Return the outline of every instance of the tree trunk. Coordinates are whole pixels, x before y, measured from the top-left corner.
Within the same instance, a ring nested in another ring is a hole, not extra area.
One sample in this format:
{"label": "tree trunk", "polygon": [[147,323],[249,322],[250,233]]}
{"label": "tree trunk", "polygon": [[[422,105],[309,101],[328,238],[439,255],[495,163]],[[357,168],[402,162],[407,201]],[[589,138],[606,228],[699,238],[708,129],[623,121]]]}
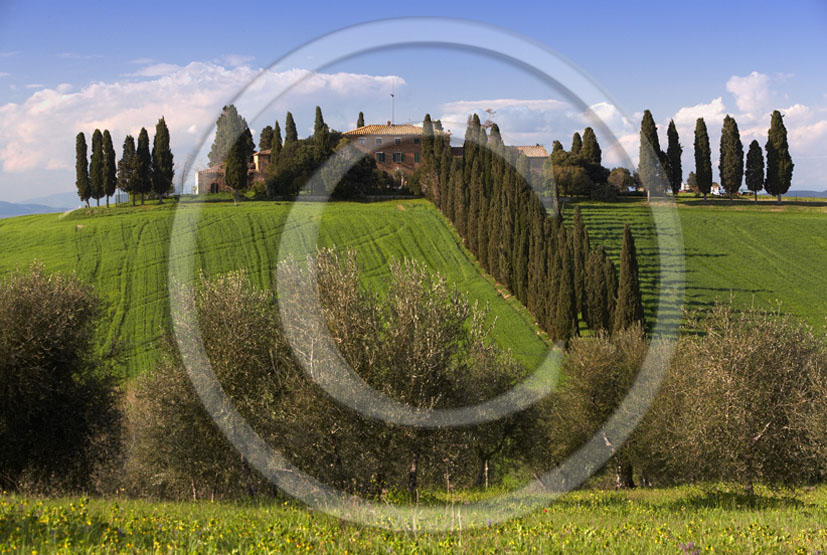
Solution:
{"label": "tree trunk", "polygon": [[703,196],[704,194],[703,199],[705,203],[707,199],[707,193],[705,192],[704,191]]}
{"label": "tree trunk", "polygon": [[110,198],[108,194],[106,197],[106,207],[109,208],[109,198]]}
{"label": "tree trunk", "polygon": [[239,201],[239,191],[236,189],[234,189],[234,205],[237,206]]}
{"label": "tree trunk", "polygon": [[777,196],[777,202],[779,205],[782,204],[782,196],[783,195],[779,194]]}
{"label": "tree trunk", "polygon": [[409,470],[408,483],[408,490],[413,497],[415,493],[417,488],[418,453],[414,453],[414,457]]}
{"label": "tree trunk", "polygon": [[758,192],[756,190],[754,193],[754,201],[757,205],[757,196]]}
{"label": "tree trunk", "polygon": [[633,469],[631,464],[622,460],[618,460],[616,464],[616,489],[631,489],[635,487],[633,476]]}
{"label": "tree trunk", "polygon": [[100,207],[100,198],[96,198],[96,206],[99,207]]}
{"label": "tree trunk", "polygon": [[143,207],[144,203],[144,199],[145,201],[144,194],[142,191],[141,196],[141,204]]}
{"label": "tree trunk", "polygon": [[248,493],[251,498],[255,498],[257,494],[252,478],[252,474],[248,463],[246,459],[242,455],[241,459],[242,465],[242,470]]}
{"label": "tree trunk", "polygon": [[135,206],[136,206],[136,200],[135,195],[134,193],[130,193],[130,196],[132,201],[132,205]]}

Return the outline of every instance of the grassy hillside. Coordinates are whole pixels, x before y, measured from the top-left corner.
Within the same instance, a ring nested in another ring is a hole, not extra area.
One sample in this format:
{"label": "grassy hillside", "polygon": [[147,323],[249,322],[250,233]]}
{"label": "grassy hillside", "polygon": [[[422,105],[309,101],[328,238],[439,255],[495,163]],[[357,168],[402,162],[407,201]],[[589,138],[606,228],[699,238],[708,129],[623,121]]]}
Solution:
{"label": "grassy hillside", "polygon": [[[780,207],[772,201],[755,204],[750,200],[740,200],[731,204],[726,199],[707,202],[683,198],[677,204],[684,242],[686,269],[686,306],[700,310],[713,304],[715,299],[729,300],[731,294],[736,304],[742,306],[754,302],[760,307],[775,308],[779,299],[782,311],[805,318],[816,327],[824,327],[827,314],[827,298],[824,294],[824,277],[827,273],[827,202],[786,202]],[[606,203],[588,201],[579,203],[593,242],[605,245],[617,263],[619,256],[623,225],[630,222],[636,239],[647,317],[652,317],[656,292],[657,264],[657,244],[649,208],[642,197]],[[568,210],[566,216],[570,218],[574,210]]]}
{"label": "grassy hillside", "polygon": [[[124,374],[130,377],[146,370],[157,355],[157,346],[167,321],[167,255],[175,207],[170,203],[164,206],[106,208],[78,211],[62,218],[55,214],[23,217],[0,221],[0,273],[28,264],[37,258],[51,271],[74,271],[94,285],[106,302],[108,313],[101,334],[107,345],[120,340],[125,357]],[[321,216],[319,245],[356,248],[369,285],[379,290],[386,286],[389,259],[407,257],[425,262],[434,272],[440,272],[473,298],[490,304],[492,316],[497,317],[496,341],[532,367],[543,359],[548,345],[539,337],[529,314],[513,299],[504,300],[460,246],[456,234],[427,200],[370,204],[330,203]],[[245,267],[260,286],[269,285],[277,261],[290,254],[312,251],[310,223],[319,205],[251,202],[235,207],[230,203],[205,203],[200,216],[196,267],[213,275]],[[279,241],[289,209],[297,210],[291,229],[295,234],[288,252],[278,252]],[[191,211],[194,206],[181,205],[182,209]]]}

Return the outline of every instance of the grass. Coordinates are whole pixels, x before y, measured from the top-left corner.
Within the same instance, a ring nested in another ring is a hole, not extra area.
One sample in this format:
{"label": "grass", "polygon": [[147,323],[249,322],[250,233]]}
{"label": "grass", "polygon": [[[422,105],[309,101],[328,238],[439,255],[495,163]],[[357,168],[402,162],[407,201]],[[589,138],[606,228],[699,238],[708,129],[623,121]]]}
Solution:
{"label": "grass", "polygon": [[[705,203],[697,198],[679,198],[677,209],[683,236],[686,270],[685,305],[691,309],[705,310],[717,300],[729,301],[731,296],[736,306],[755,305],[767,309],[779,308],[784,312],[806,319],[816,328],[824,328],[827,311],[827,299],[823,289],[824,277],[827,273],[827,204],[823,201],[787,201],[779,207],[774,201],[763,201],[755,205],[752,200],[737,200],[731,205],[728,200],[718,199]],[[617,264],[624,223],[630,223],[635,236],[639,259],[641,281],[647,318],[653,319],[657,288],[657,245],[651,214],[644,198],[632,198],[617,202],[579,201],[592,242],[604,245]],[[574,210],[567,210],[566,217],[570,218]]]}
{"label": "grass", "polygon": [[409,532],[395,532],[347,523],[285,500],[256,503],[218,503],[206,502],[164,503],[125,499],[91,500],[76,498],[45,500],[0,494],[0,553],[65,552],[185,552],[214,553],[236,552],[403,553],[493,553],[516,552],[561,553],[689,553],[693,551],[728,553],[818,553],[827,546],[827,486],[815,490],[779,493],[762,490],[752,499],[724,485],[709,488],[685,487],[617,492],[579,491],[570,494],[546,508],[503,523],[447,533],[414,534]]}
{"label": "grass", "polygon": [[[549,345],[540,337],[529,313],[514,298],[504,299],[492,281],[483,274],[439,212],[425,200],[366,204],[352,203],[329,203],[319,217],[318,204],[296,203],[248,202],[236,207],[226,202],[203,203],[198,228],[195,267],[213,275],[245,267],[258,286],[270,286],[275,265],[289,254],[298,255],[315,251],[311,238],[312,222],[320,218],[319,246],[355,247],[368,285],[377,290],[387,287],[389,259],[406,257],[422,261],[433,271],[441,273],[472,299],[489,304],[491,316],[496,319],[495,338],[502,347],[509,349],[531,369],[544,359]],[[4,246],[0,256],[0,274],[28,264],[36,258],[44,263],[48,271],[73,271],[93,285],[108,305],[100,336],[105,349],[119,342],[124,358],[121,368],[124,377],[134,376],[149,369],[157,358],[157,350],[169,321],[167,297],[167,260],[172,222],[177,207],[189,214],[195,205],[167,203],[163,205],[127,206],[80,210],[67,215],[39,215],[0,220],[0,240]],[[278,250],[289,209],[295,210],[290,229],[290,240],[284,253]]]}

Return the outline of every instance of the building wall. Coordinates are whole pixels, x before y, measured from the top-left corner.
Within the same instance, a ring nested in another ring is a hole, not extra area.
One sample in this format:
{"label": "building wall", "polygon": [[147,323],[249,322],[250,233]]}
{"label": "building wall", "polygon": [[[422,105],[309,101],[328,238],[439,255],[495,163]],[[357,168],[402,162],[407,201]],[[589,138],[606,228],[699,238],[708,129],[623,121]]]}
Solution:
{"label": "building wall", "polygon": [[[421,134],[413,135],[367,134],[347,137],[356,148],[371,155],[376,161],[377,167],[391,175],[398,171],[406,175],[412,174],[422,164],[421,157]],[[447,135],[443,138],[448,146],[449,139]]]}

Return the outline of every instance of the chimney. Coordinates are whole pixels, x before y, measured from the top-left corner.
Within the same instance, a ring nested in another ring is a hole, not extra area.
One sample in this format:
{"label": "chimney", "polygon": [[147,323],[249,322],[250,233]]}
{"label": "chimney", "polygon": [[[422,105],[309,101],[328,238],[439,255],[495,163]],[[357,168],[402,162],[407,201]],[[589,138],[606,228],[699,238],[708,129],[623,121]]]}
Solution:
{"label": "chimney", "polygon": [[391,121],[388,120],[387,122],[387,126],[391,126]]}

